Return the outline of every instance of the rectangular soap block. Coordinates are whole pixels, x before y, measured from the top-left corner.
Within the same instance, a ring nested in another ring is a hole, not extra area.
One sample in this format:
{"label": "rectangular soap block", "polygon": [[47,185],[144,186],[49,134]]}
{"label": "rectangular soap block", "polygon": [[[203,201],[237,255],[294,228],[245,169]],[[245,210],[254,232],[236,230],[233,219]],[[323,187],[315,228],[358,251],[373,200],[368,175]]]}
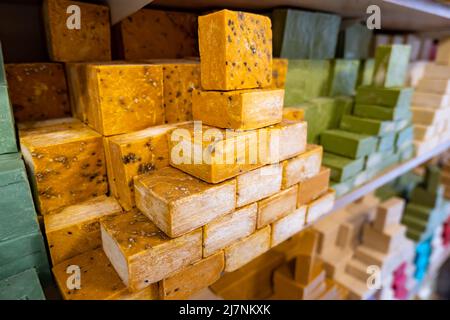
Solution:
{"label": "rectangular soap block", "polygon": [[273,88],[284,89],[285,87],[286,80],[286,76],[288,69],[288,59],[278,58],[273,58],[272,61],[272,81],[271,88]]}
{"label": "rectangular soap block", "polygon": [[321,167],[320,172],[314,176],[298,183],[298,188],[297,207],[307,204],[316,199],[325,193],[329,188],[329,184],[331,169],[326,167]]}
{"label": "rectangular soap block", "polygon": [[284,107],[283,110],[283,119],[287,120],[298,121],[302,121],[304,120],[305,112],[305,111],[306,110],[293,107]]}
{"label": "rectangular soap block", "polygon": [[5,279],[0,280],[0,300],[45,300],[45,296],[35,269],[32,268],[27,270]]}
{"label": "rectangular soap block", "polygon": [[201,82],[203,90],[229,90],[259,88],[270,86],[272,82],[272,37],[271,22],[268,17],[239,11],[222,10],[206,15],[200,16],[198,20],[200,58],[201,64]]}
{"label": "rectangular soap block", "polygon": [[[304,152],[307,148],[307,122],[303,121],[293,121],[284,119],[279,123],[269,127],[260,129],[259,133],[259,139],[258,143],[262,147],[267,139],[268,144],[267,163],[277,163],[295,156]],[[259,150],[264,154],[263,150]]]}
{"label": "rectangular soap block", "polygon": [[354,187],[354,178],[349,178],[349,179],[339,182],[331,182],[331,187],[336,193],[336,197],[339,197],[346,194],[351,191]]}
{"label": "rectangular soap block", "polygon": [[122,209],[117,201],[113,198],[105,196],[101,196],[81,203],[66,207],[53,214],[44,217],[44,221],[46,236],[49,248],[52,264],[56,265],[79,254],[86,252],[101,246],[101,238],[99,221],[108,215],[121,213]]}
{"label": "rectangular soap block", "polygon": [[[159,298],[158,283],[154,283],[143,289],[137,292],[132,292],[128,290],[117,273],[114,269],[102,248],[98,248],[78,255],[62,262],[54,266],[52,270],[55,280],[63,299],[68,300],[155,300]],[[72,275],[69,266],[78,266],[81,273],[81,285],[80,289],[71,289],[67,287],[67,282]]]}
{"label": "rectangular soap block", "polygon": [[393,197],[385,201],[380,204],[377,209],[377,213],[373,225],[374,229],[380,232],[382,232],[387,228],[392,225],[399,224],[405,208],[405,200],[401,198],[397,197]]}
{"label": "rectangular soap block", "polygon": [[425,67],[424,73],[428,78],[428,76],[433,78],[434,79],[441,79],[445,80],[449,78],[450,78],[450,66],[437,64],[435,63],[427,63]]}
{"label": "rectangular soap block", "polygon": [[447,36],[447,38],[444,38],[439,41],[436,56],[436,63],[444,65],[450,66],[450,40]]}
{"label": "rectangular soap block", "polygon": [[432,208],[440,208],[442,205],[444,190],[441,184],[436,191],[429,191],[423,187],[417,186],[413,189],[410,196],[414,203],[418,204]]}
{"label": "rectangular soap block", "polygon": [[109,217],[101,221],[101,229],[103,249],[122,280],[131,291],[139,291],[183,268],[201,259],[202,255],[202,235],[201,228],[174,239],[170,239],[161,231],[144,215],[136,210],[125,213]]}
{"label": "rectangular soap block", "polygon": [[381,120],[388,120],[392,121],[392,120],[396,121],[398,120],[407,119],[411,117],[411,111],[407,108],[391,108],[375,105],[370,105],[356,104],[354,108],[354,115],[366,118],[371,118]]}
{"label": "rectangular soap block", "polygon": [[413,95],[413,89],[405,87],[381,88],[374,87],[370,86],[360,86],[357,90],[355,100],[356,104],[377,105],[386,107],[399,108],[407,108],[410,106]]}
{"label": "rectangular soap block", "polygon": [[[51,60],[64,62],[79,61],[106,61],[111,60],[111,43],[109,10],[108,6],[73,1],[61,0],[45,0],[43,4],[43,13],[46,38],[48,50]],[[75,16],[68,16],[68,12],[75,14],[77,11],[81,15],[79,27],[77,27]],[[80,9],[75,9],[68,11],[70,6],[76,6]]]}
{"label": "rectangular soap block", "polygon": [[45,251],[40,251],[29,254],[20,256],[13,260],[5,264],[1,265],[0,270],[0,279],[4,279],[6,278],[27,270],[33,268],[37,271],[39,278],[43,286],[51,285],[51,276],[48,263],[47,256]]}
{"label": "rectangular soap block", "polygon": [[327,13],[319,12],[315,12],[314,31],[312,38],[312,46],[310,55],[309,59],[331,59],[335,57],[335,55],[338,38],[339,29],[341,21],[341,17],[338,15]]}
{"label": "rectangular soap block", "polygon": [[289,189],[283,190],[276,194],[259,201],[258,202],[257,228],[263,227],[289,214],[295,210],[297,206],[297,197],[298,189],[297,184]]}
{"label": "rectangular soap block", "polygon": [[224,250],[225,256],[225,265],[224,272],[232,272],[248,263],[270,249],[271,235],[271,229],[269,225],[247,237],[242,239],[228,247]]}
{"label": "rectangular soap block", "polygon": [[333,97],[334,96],[339,96],[343,95],[354,96],[358,77],[359,64],[359,60],[340,59],[336,59],[331,61],[331,71],[329,77],[329,95]]}
{"label": "rectangular soap block", "polygon": [[228,131],[203,125],[199,122],[194,121],[194,123],[180,125],[177,129],[172,131],[169,141],[170,161],[171,165],[209,183],[218,183],[253,169],[260,167],[268,162],[269,139],[268,134],[268,129],[263,129],[262,135],[258,130],[248,131]]}
{"label": "rectangular soap block", "polygon": [[192,103],[193,116],[194,120],[201,120],[204,124],[217,127],[240,130],[249,130],[256,129],[272,125],[281,122],[284,96],[284,90],[280,89],[257,89],[255,90],[244,90],[224,92],[218,91],[207,91],[197,90],[193,92]]}
{"label": "rectangular soap block", "polygon": [[238,176],[236,179],[236,191],[237,193],[236,206],[240,207],[273,195],[281,190],[282,174],[282,164],[272,164],[274,165],[269,165],[259,168]]}
{"label": "rectangular soap block", "polygon": [[254,232],[256,228],[258,209],[257,203],[254,203],[237,210],[229,214],[214,220],[203,227],[203,256],[207,257],[230,245],[238,240],[248,236]]}
{"label": "rectangular soap block", "polygon": [[200,290],[206,288],[214,283],[219,279],[224,268],[224,253],[221,251],[207,258],[205,258],[189,266],[177,273],[169,277],[162,280],[159,284],[159,290],[161,299],[166,300],[176,300],[187,299]]}
{"label": "rectangular soap block", "polygon": [[406,78],[410,56],[411,47],[407,45],[381,45],[376,48],[374,73],[373,78],[373,85],[379,87],[395,87],[404,85]]}
{"label": "rectangular soap block", "polygon": [[141,9],[119,22],[116,30],[120,39],[119,48],[121,57],[126,60],[153,59],[158,58],[171,59],[187,57],[198,57],[198,33],[197,14],[189,12],[182,12],[159,10]]}
{"label": "rectangular soap block", "polygon": [[364,158],[352,159],[325,152],[323,158],[323,165],[330,168],[331,172],[330,178],[334,181],[339,182],[343,182],[343,181],[353,177],[358,173],[363,170],[364,166]]}
{"label": "rectangular soap block", "polygon": [[309,225],[315,221],[322,217],[331,211],[334,205],[336,195],[334,189],[329,189],[325,194],[313,201],[309,203],[307,210],[305,223]]}
{"label": "rectangular soap block", "polygon": [[375,151],[377,141],[375,137],[366,135],[349,132],[342,130],[328,130],[321,134],[321,143],[323,146],[325,151],[333,153],[354,159],[357,159],[365,156]]}
{"label": "rectangular soap block", "polygon": [[420,79],[420,80],[416,88],[418,92],[423,92],[443,95],[447,95],[450,94],[450,80],[448,79],[435,79],[431,77],[434,75],[427,75],[425,76],[430,76],[430,78],[425,77]]}
{"label": "rectangular soap block", "polygon": [[395,145],[396,141],[397,134],[394,132],[392,132],[379,137],[378,138],[376,151],[379,152],[384,152],[388,151],[393,150]]}
{"label": "rectangular soap block", "polygon": [[425,126],[427,125],[414,124],[413,126],[414,136],[415,139],[421,141],[426,141],[431,139],[436,135],[438,134],[437,129],[436,131],[437,127],[436,125]]}
{"label": "rectangular soap block", "polygon": [[236,180],[231,180],[215,185],[206,183],[172,167],[166,167],[147,174],[136,176],[135,182],[136,206],[147,216],[166,234],[170,237],[178,237],[204,225],[215,219],[233,211],[236,204]]}
{"label": "rectangular soap block", "polygon": [[0,154],[18,152],[17,146],[13,112],[10,103],[8,93],[8,88],[4,85],[0,85]]}
{"label": "rectangular soap block", "polygon": [[28,233],[24,233],[14,238],[6,240],[2,240],[0,243],[0,267],[5,265],[19,260],[24,257],[35,254],[41,254],[46,257],[46,251],[45,246],[41,232],[39,230]]}
{"label": "rectangular soap block", "polygon": [[66,117],[71,115],[68,94],[68,89],[63,65],[59,63],[19,63],[17,64],[6,64],[5,67],[8,84],[8,91],[15,118],[18,122],[41,120],[56,118]]}
{"label": "rectangular soap block", "polygon": [[370,135],[382,136],[386,134],[394,132],[396,128],[395,122],[389,121],[384,121],[367,118],[364,118],[351,115],[344,115],[340,123],[340,129],[347,131],[363,134]]}
{"label": "rectangular soap block", "polygon": [[357,86],[367,86],[372,84],[372,83],[375,61],[374,59],[364,59],[366,60],[361,60],[360,65],[359,73],[357,82]]}
{"label": "rectangular soap block", "polygon": [[171,131],[176,128],[176,125],[169,124],[167,125],[161,125],[130,133],[105,138],[104,143],[106,159],[108,167],[108,178],[112,193],[126,210],[130,210],[135,204],[135,200],[133,178],[138,175],[144,174],[168,166],[170,156],[168,143]]}
{"label": "rectangular soap block", "polygon": [[77,203],[106,193],[108,188],[102,139],[100,135],[88,127],[73,129],[25,136],[21,140],[21,147],[27,167],[30,173],[36,198],[36,203],[41,214],[45,215],[62,207]]}
{"label": "rectangular soap block", "polygon": [[438,109],[423,107],[413,107],[411,108],[412,114],[412,120],[414,124],[429,125],[437,123],[437,122],[445,116],[447,112],[446,109]]}
{"label": "rectangular soap block", "polygon": [[369,29],[364,25],[361,22],[350,19],[342,21],[340,30],[339,35],[337,49],[337,56],[346,59],[367,59],[369,56],[369,51],[372,39],[373,31]]}
{"label": "rectangular soap block", "polygon": [[398,132],[396,138],[395,144],[396,148],[401,149],[411,144],[414,138],[414,131],[413,126],[410,126]]}
{"label": "rectangular soap block", "polygon": [[450,107],[450,94],[440,94],[416,91],[413,95],[412,102],[412,104],[416,107],[426,107],[439,109],[442,108],[446,108]]}
{"label": "rectangular soap block", "polygon": [[302,182],[306,180],[311,178],[319,173],[321,167],[323,150],[322,146],[309,144],[305,152],[293,158],[286,160],[282,162],[283,167],[282,188],[284,189],[289,187],[297,183]]}
{"label": "rectangular soap block", "polygon": [[271,228],[271,247],[275,246],[286,240],[299,232],[304,228],[306,217],[307,206],[302,206],[297,209],[289,214],[276,221],[272,223]]}

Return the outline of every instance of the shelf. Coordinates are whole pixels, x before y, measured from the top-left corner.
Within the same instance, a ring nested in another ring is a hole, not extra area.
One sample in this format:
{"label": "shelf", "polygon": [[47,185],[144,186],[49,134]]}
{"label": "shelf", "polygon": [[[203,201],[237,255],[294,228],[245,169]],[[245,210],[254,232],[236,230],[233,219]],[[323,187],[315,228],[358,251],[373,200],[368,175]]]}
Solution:
{"label": "shelf", "polygon": [[384,171],[375,178],[350,192],[336,199],[334,207],[332,211],[335,211],[340,209],[387,183],[406,173],[421,164],[436,156],[450,148],[450,140],[444,143],[443,143],[425,154],[420,155],[400,164],[391,167]]}

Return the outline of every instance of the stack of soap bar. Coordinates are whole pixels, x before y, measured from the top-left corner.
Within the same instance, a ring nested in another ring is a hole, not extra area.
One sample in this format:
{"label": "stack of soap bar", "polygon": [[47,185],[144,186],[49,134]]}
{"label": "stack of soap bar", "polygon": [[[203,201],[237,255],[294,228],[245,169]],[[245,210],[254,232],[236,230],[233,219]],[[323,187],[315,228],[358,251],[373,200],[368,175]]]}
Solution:
{"label": "stack of soap bar", "polygon": [[[48,50],[51,60],[64,62],[87,61],[106,61],[111,60],[110,23],[109,10],[107,6],[64,0],[45,0],[43,6],[44,22],[47,40]],[[81,17],[79,26],[77,26],[75,17],[69,16],[67,12],[70,6],[77,6]]]}
{"label": "stack of soap bar", "polygon": [[337,59],[331,61],[331,70],[329,78],[329,95],[332,96],[352,96],[355,94],[355,90],[358,77],[359,65],[360,64],[359,60],[351,60]]}
{"label": "stack of soap bar", "polygon": [[358,76],[357,84],[358,86],[363,85],[370,85],[372,82],[374,68],[375,60],[373,59],[366,59],[360,61],[360,66]]}
{"label": "stack of soap bar", "polygon": [[23,272],[2,280],[0,280],[0,300],[46,300],[35,269],[29,269]]}
{"label": "stack of soap bar", "polygon": [[176,59],[198,56],[197,21],[197,15],[193,13],[156,10],[141,9],[121,21],[118,25],[116,30],[120,39],[119,41],[120,57],[126,60],[151,59]]}
{"label": "stack of soap bar", "polygon": [[339,36],[337,48],[337,56],[346,59],[367,59],[369,56],[369,51],[372,39],[373,31],[369,29],[358,21],[350,20],[344,20],[341,25],[341,29],[339,33]]}
{"label": "stack of soap bar", "polygon": [[373,85],[380,87],[398,87],[404,86],[409,62],[411,49],[410,46],[404,45],[384,45],[376,47],[375,62],[373,78]]}
{"label": "stack of soap bar", "polygon": [[275,9],[272,14],[274,40],[274,55],[278,57],[293,59],[330,59],[334,58],[341,19],[336,15],[303,11],[290,9]]}
{"label": "stack of soap bar", "polygon": [[375,138],[371,136],[350,132],[342,130],[328,130],[321,134],[320,142],[323,146],[325,151],[353,159],[357,159],[366,156],[370,154],[376,150],[377,142]]}

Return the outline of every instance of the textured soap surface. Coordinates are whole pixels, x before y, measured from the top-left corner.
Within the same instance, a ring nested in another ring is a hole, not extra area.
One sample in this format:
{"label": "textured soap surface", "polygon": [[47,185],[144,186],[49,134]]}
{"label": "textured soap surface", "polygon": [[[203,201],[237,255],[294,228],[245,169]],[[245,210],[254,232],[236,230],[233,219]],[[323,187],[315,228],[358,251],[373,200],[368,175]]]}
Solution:
{"label": "textured soap surface", "polygon": [[405,119],[409,119],[411,116],[411,111],[407,108],[392,108],[375,105],[356,104],[354,108],[354,114],[361,117],[371,118],[381,120],[393,120],[395,121]]}
{"label": "textured soap surface", "polygon": [[370,46],[372,38],[373,31],[369,29],[365,26],[358,22],[350,21],[352,20],[347,21],[343,20],[341,27],[341,31],[339,32],[339,36],[337,50],[337,55],[345,59],[364,59],[368,58]]}
{"label": "textured soap surface", "polygon": [[323,164],[331,169],[331,173],[330,177],[333,181],[342,182],[349,179],[353,177],[358,173],[363,170],[364,166],[364,158],[356,159],[351,159],[329,153],[324,153],[323,160]]}
{"label": "textured soap surface", "polygon": [[208,90],[231,90],[257,88],[269,86],[272,82],[272,35],[270,19],[264,16],[227,10],[222,10],[217,12],[199,17],[199,41],[201,68],[201,80],[202,88]]}
{"label": "textured soap surface", "polygon": [[198,56],[197,21],[197,15],[193,13],[145,9],[141,9],[121,21],[118,28],[121,38],[121,56],[126,60],[149,59],[159,58],[168,59],[172,58],[175,59]]}
{"label": "textured soap surface", "polygon": [[407,108],[410,106],[413,93],[413,88],[396,87],[398,88],[379,88],[367,86],[362,86],[357,89],[355,101],[358,104],[376,105],[395,108]]}
{"label": "textured soap surface", "polygon": [[349,132],[341,130],[328,130],[321,134],[321,142],[323,146],[325,151],[348,157],[355,159],[360,158],[369,154],[375,150],[377,141],[375,137],[370,136],[366,135]]}
{"label": "textured soap surface", "polygon": [[28,269],[28,270],[0,281],[0,300],[45,300],[45,296],[40,283],[35,269]]}
{"label": "textured soap surface", "polygon": [[343,115],[340,125],[340,128],[344,130],[363,134],[380,136],[389,133],[394,132],[395,128],[395,123],[390,121],[383,121],[367,118],[363,118],[350,115]]}
{"label": "textured soap surface", "polygon": [[[17,152],[17,145],[16,141],[14,123],[14,119],[8,95],[8,88],[4,85],[0,85],[0,154],[7,153]],[[0,60],[0,66],[2,63]]]}
{"label": "textured soap surface", "polygon": [[359,60],[352,60],[336,59],[331,61],[331,70],[329,78],[329,96],[335,96],[346,95],[351,96],[355,94],[355,90],[358,77],[359,64],[360,64]]}
{"label": "textured soap surface", "polygon": [[361,61],[360,66],[358,79],[357,84],[358,86],[363,85],[371,85],[372,83],[374,67],[375,63],[374,59],[366,59]]}
{"label": "textured soap surface", "polygon": [[44,243],[41,232],[38,230],[29,233],[25,233],[12,239],[0,242],[1,253],[0,254],[0,265],[5,265],[13,262],[27,256],[35,254],[41,254],[44,256],[46,256]]}
{"label": "textured soap surface", "polygon": [[373,85],[380,87],[392,87],[403,86],[405,82],[409,62],[411,47],[407,45],[382,45],[377,47],[375,57],[375,62],[373,80]]}
{"label": "textured soap surface", "polygon": [[278,58],[273,58],[272,63],[272,83],[271,87],[273,88],[284,89],[286,80],[286,77],[288,69],[288,59]]}

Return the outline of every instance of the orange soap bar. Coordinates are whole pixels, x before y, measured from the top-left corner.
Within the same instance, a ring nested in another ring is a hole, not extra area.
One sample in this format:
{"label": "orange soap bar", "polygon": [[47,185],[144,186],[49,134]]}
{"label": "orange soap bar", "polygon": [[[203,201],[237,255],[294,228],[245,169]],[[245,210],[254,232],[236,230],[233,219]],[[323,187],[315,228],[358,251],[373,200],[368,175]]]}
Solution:
{"label": "orange soap bar", "polygon": [[101,246],[101,240],[99,220],[105,216],[122,212],[122,209],[117,201],[113,198],[105,196],[101,196],[81,203],[66,207],[61,210],[49,215],[44,216],[45,230],[52,262],[55,265],[65,260],[90,250]]}
{"label": "orange soap bar", "polygon": [[269,87],[272,83],[272,35],[270,18],[260,15],[227,10],[223,10],[199,17],[199,41],[201,68],[201,80],[202,88],[206,90],[230,90]]}
{"label": "orange soap bar", "polygon": [[111,60],[110,26],[109,9],[107,6],[64,0],[44,0],[43,8],[44,18],[44,22],[50,59],[54,61],[70,62],[83,61],[104,61]]}
{"label": "orange soap bar", "polygon": [[[279,162],[293,157],[301,153],[305,152],[307,145],[307,123],[304,121],[292,121],[283,119],[281,123],[265,128],[261,129],[261,132],[265,132],[267,136],[268,145],[269,144],[268,162],[273,163]],[[265,136],[261,134],[260,137]]]}
{"label": "orange soap bar", "polygon": [[224,255],[223,250],[213,255],[203,259],[185,268],[179,272],[171,276],[160,281],[159,284],[160,298],[166,300],[181,300],[189,298],[192,295],[200,290],[209,286],[216,282],[219,278],[224,268]]}
{"label": "orange soap bar", "polygon": [[284,90],[278,89],[257,89],[255,90],[249,90],[222,92],[218,91],[204,91],[198,90],[193,93],[193,116],[194,120],[200,120],[205,124],[217,127],[224,128],[244,130],[257,129],[281,122],[284,96]]}
{"label": "orange soap bar", "polygon": [[287,215],[292,212],[296,209],[297,195],[298,190],[296,185],[290,188],[279,192],[272,196],[266,198],[258,202],[258,210],[257,227],[260,228],[273,222]]}
{"label": "orange soap bar", "polygon": [[[126,287],[112,266],[102,249],[99,248],[79,255],[60,263],[52,268],[53,274],[63,299],[68,300],[157,300],[159,297],[158,284],[155,283],[140,291],[136,292],[130,292]],[[74,269],[70,269],[70,266],[78,266],[81,276],[80,289],[69,289],[67,285],[69,281],[74,278]]]}
{"label": "orange soap bar", "polygon": [[101,232],[104,251],[122,280],[131,291],[139,291],[167,277],[202,258],[202,230],[198,229],[175,239],[170,239],[161,231],[144,215],[135,210],[123,214],[108,216],[101,221]]}
{"label": "orange soap bar", "polygon": [[318,174],[310,178],[303,181],[299,182],[298,187],[298,193],[297,206],[305,205],[321,196],[328,190],[329,186],[330,169],[323,166]]}
{"label": "orange soap bar", "polygon": [[272,83],[271,87],[274,88],[284,89],[285,88],[286,76],[288,69],[288,59],[277,58],[273,58],[272,63]]}
{"label": "orange soap bar", "polygon": [[321,168],[323,150],[322,146],[316,145],[308,145],[305,152],[291,159],[287,160],[283,162],[283,169],[282,188],[287,188],[295,184],[309,179],[318,174]]}
{"label": "orange soap bar", "polygon": [[284,107],[283,110],[283,119],[295,121],[303,121],[304,119],[304,109],[301,109],[293,107]]}
{"label": "orange soap bar", "polygon": [[164,59],[198,56],[197,21],[197,15],[193,13],[169,11],[142,9],[122,20],[118,25],[120,41],[121,56],[126,60],[165,58]]}
{"label": "orange soap bar", "polygon": [[58,63],[21,63],[19,64],[6,64],[5,67],[8,85],[8,91],[14,114],[15,119],[19,122],[41,120],[56,118],[66,117],[71,115],[65,73],[62,65]]}
{"label": "orange soap bar", "polygon": [[40,134],[58,131],[86,128],[87,126],[79,120],[75,118],[61,118],[45,120],[37,121],[30,121],[24,122],[17,124],[20,138],[30,135]]}
{"label": "orange soap bar", "polygon": [[47,214],[62,207],[74,204],[105,194],[108,189],[102,138],[99,134],[85,126],[81,128],[26,135],[20,139],[22,153],[30,174],[36,197],[36,203],[41,214]]}

